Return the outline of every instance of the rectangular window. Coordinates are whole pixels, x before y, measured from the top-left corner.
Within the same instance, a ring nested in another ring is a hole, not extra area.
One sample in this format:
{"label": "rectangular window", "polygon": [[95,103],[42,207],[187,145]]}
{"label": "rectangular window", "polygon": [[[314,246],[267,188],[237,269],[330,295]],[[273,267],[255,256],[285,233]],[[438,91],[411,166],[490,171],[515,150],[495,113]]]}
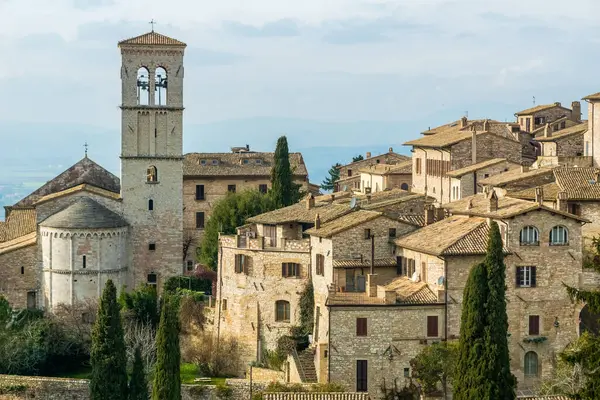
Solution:
{"label": "rectangular window", "polygon": [[427,316],[427,337],[438,337],[438,316]]}
{"label": "rectangular window", "polygon": [[352,177],[352,170],[350,169],[347,170],[347,175],[348,177]]}
{"label": "rectangular window", "polygon": [[194,262],[192,260],[188,260],[187,263],[187,271],[192,271],[194,268]]}
{"label": "rectangular window", "polygon": [[276,321],[281,322],[289,322],[290,320],[290,303],[287,301],[281,300],[276,302],[276,316],[275,314]]}
{"label": "rectangular window", "polygon": [[530,315],[529,318],[529,335],[539,335],[539,326],[540,328],[539,320],[539,316],[537,315]]}
{"label": "rectangular window", "polygon": [[243,273],[247,274],[249,262],[249,257],[243,254],[236,254],[235,257],[235,272],[238,273]]}
{"label": "rectangular window", "polygon": [[83,255],[82,262],[82,268],[86,268],[87,264],[87,256],[85,255]]}
{"label": "rectangular window", "polygon": [[367,360],[357,360],[356,369],[356,392],[368,392],[368,387],[367,371],[368,365]]}
{"label": "rectangular window", "polygon": [[205,225],[205,223],[204,212],[196,212],[196,229],[204,229]]}
{"label": "rectangular window", "polygon": [[227,299],[222,299],[222,311],[228,310],[227,309]]}
{"label": "rectangular window", "polygon": [[517,267],[516,274],[516,287],[536,287],[536,266],[523,266],[521,267]]}
{"label": "rectangular window", "polygon": [[371,238],[371,230],[369,229],[364,229],[364,239],[368,240],[369,239]]}
{"label": "rectangular window", "polygon": [[300,277],[300,264],[296,263],[282,263],[282,277]]}
{"label": "rectangular window", "polygon": [[263,194],[266,194],[268,190],[268,188],[267,184],[259,184],[259,192]]}
{"label": "rectangular window", "polygon": [[149,243],[148,249],[151,251],[155,251],[156,249],[156,244],[154,243]]}
{"label": "rectangular window", "polygon": [[147,275],[147,284],[152,286],[156,286],[157,284],[157,275],[153,273],[151,273]]}
{"label": "rectangular window", "polygon": [[396,236],[396,228],[389,228],[389,238],[395,238]]}
{"label": "rectangular window", "polygon": [[317,254],[316,257],[316,275],[319,275],[324,276],[324,263],[325,259],[324,255],[320,254]]}
{"label": "rectangular window", "polygon": [[196,185],[196,192],[195,199],[198,200],[205,200],[205,196],[204,185]]}
{"label": "rectangular window", "polygon": [[235,193],[236,191],[236,185],[228,185],[228,192]]}
{"label": "rectangular window", "polygon": [[367,318],[356,318],[356,336],[367,336]]}

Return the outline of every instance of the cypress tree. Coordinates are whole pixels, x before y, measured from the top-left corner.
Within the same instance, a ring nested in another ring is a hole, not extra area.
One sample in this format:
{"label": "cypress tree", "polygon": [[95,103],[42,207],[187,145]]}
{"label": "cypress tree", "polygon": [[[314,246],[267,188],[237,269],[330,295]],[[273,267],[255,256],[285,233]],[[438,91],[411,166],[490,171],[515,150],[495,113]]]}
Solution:
{"label": "cypress tree", "polygon": [[136,347],[134,357],[132,372],[130,379],[129,386],[129,400],[148,400],[148,387],[146,375],[140,349],[139,347]]}
{"label": "cypress tree", "polygon": [[289,206],[293,204],[299,200],[299,186],[293,182],[293,172],[290,165],[288,144],[286,136],[281,136],[277,142],[274,158],[274,164],[271,171],[271,182],[272,186],[270,194],[277,208]]}
{"label": "cypress tree", "polygon": [[473,400],[485,398],[484,385],[486,378],[483,374],[483,354],[485,350],[484,338],[485,328],[485,305],[487,298],[487,273],[485,264],[479,262],[471,270],[463,294],[463,300],[457,362],[454,384],[454,400]]}
{"label": "cypress tree", "polygon": [[92,370],[90,385],[90,400],[127,400],[127,366],[125,346],[119,306],[117,302],[116,288],[112,280],[108,280],[101,298],[97,316],[92,332],[91,362]]}
{"label": "cypress tree", "polygon": [[155,400],[181,400],[180,356],[179,336],[178,299],[172,295],[164,295],[163,300],[158,332],[156,342],[157,350],[152,399]]}
{"label": "cypress tree", "polygon": [[486,378],[486,399],[503,400],[512,400],[516,398],[515,390],[516,379],[510,370],[510,359],[508,347],[508,319],[506,309],[506,267],[504,262],[503,244],[497,222],[491,222],[486,258],[484,262],[487,270],[487,301],[485,311],[486,324],[485,329],[485,351],[484,355]]}

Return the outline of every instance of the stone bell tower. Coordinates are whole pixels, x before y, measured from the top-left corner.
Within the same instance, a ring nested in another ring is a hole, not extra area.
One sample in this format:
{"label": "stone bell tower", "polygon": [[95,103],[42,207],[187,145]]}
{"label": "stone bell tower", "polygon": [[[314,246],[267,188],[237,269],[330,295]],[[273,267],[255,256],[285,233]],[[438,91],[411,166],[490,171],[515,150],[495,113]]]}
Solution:
{"label": "stone bell tower", "polygon": [[182,198],[183,172],[182,133],[183,103],[183,79],[184,75],[183,58],[186,44],[153,31],[118,43],[122,57],[121,77],[122,85],[122,105],[121,193],[123,201],[123,212],[131,228],[131,237],[128,287],[133,288],[145,283],[161,287],[167,277],[183,274],[183,203]]}

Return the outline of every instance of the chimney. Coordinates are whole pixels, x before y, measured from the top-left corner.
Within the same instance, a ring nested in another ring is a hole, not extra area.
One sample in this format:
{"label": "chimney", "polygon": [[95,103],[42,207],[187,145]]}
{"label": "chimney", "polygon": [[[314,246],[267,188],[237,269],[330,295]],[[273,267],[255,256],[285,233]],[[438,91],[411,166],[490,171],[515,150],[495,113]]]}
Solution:
{"label": "chimney", "polygon": [[535,202],[539,204],[540,206],[543,205],[543,191],[542,187],[536,187],[535,190]]}
{"label": "chimney", "polygon": [[371,194],[369,193],[366,194],[367,204],[370,204],[371,202]]}
{"label": "chimney", "polygon": [[473,130],[472,133],[472,141],[471,145],[472,159],[472,164],[476,164],[477,162],[477,134],[476,130]]}
{"label": "chimney", "polygon": [[564,191],[562,191],[558,193],[557,198],[557,209],[560,211],[568,212],[567,196],[567,193]]}
{"label": "chimney", "polygon": [[467,202],[466,206],[466,210],[471,210],[473,205],[473,198],[469,198],[469,200]]}
{"label": "chimney", "polygon": [[367,281],[366,283],[368,296],[371,297],[376,297],[377,295],[377,282],[376,284],[377,278],[377,274],[367,274]]}
{"label": "chimney", "polygon": [[425,208],[425,225],[430,225],[434,223],[434,206],[431,204],[426,204],[424,208]]}
{"label": "chimney", "polygon": [[308,210],[312,209],[315,205],[315,199],[313,194],[311,193],[306,200],[306,206]]}
{"label": "chimney", "polygon": [[573,101],[571,105],[572,110],[571,115],[571,120],[575,122],[581,122],[581,105],[579,101]]}
{"label": "chimney", "polygon": [[561,107],[561,103],[559,102],[555,102],[554,105],[560,107]]}
{"label": "chimney", "polygon": [[391,147],[389,147],[389,153],[392,153],[393,152],[393,148]]}
{"label": "chimney", "polygon": [[315,218],[315,229],[320,229],[321,223],[320,215],[318,213]]}
{"label": "chimney", "polygon": [[483,131],[488,131],[489,127],[489,123],[488,119],[485,119],[483,123]]}
{"label": "chimney", "polygon": [[331,194],[331,201],[333,202],[335,199],[335,194]]}
{"label": "chimney", "polygon": [[521,171],[522,173],[527,172],[529,171],[529,167],[524,165],[521,166]]}
{"label": "chimney", "polygon": [[465,128],[467,126],[468,120],[466,116],[463,116],[461,119],[460,126],[461,124],[461,128]]}
{"label": "chimney", "polygon": [[250,151],[250,147],[249,144],[246,144],[246,151]]}
{"label": "chimney", "polygon": [[550,128],[550,124],[548,123],[546,123],[544,129],[544,137],[548,138],[549,137],[551,136]]}
{"label": "chimney", "polygon": [[440,221],[444,219],[445,217],[445,209],[441,207],[439,207],[435,209],[435,219],[436,221]]}
{"label": "chimney", "polygon": [[496,212],[498,209],[498,198],[496,194],[495,190],[492,190],[487,197],[488,199],[488,212]]}
{"label": "chimney", "polygon": [[371,158],[371,152],[366,152],[366,158]]}

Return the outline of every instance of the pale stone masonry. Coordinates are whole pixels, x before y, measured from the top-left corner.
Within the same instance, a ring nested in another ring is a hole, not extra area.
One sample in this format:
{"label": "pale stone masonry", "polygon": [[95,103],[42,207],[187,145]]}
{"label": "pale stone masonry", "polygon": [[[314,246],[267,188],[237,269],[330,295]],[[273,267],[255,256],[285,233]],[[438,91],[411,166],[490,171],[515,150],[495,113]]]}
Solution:
{"label": "pale stone masonry", "polygon": [[389,189],[399,188],[406,191],[410,191],[412,184],[412,161],[410,160],[391,165],[387,164],[377,164],[367,167],[359,169],[360,175],[360,192],[364,194],[367,193],[373,193]]}
{"label": "pale stone masonry", "polygon": [[[252,151],[249,146],[232,148],[231,153],[189,153],[184,156],[183,173],[184,239],[189,242],[188,251],[185,257],[186,271],[191,271],[196,263],[196,257],[203,235],[205,227],[215,203],[226,196],[228,192],[241,192],[245,190],[254,190],[265,193],[271,188],[271,179],[270,175],[274,160],[274,153]],[[308,172],[301,153],[290,153],[290,163],[294,176],[294,183],[301,185],[302,191],[309,192]]]}
{"label": "pale stone masonry", "polygon": [[560,102],[556,102],[552,104],[538,105],[515,113],[520,129],[526,132],[532,132],[549,123],[561,123],[566,119],[575,122],[581,122],[581,106],[579,101],[574,101],[571,105],[571,109],[562,106]]}
{"label": "pale stone masonry", "polygon": [[387,153],[376,155],[373,156],[371,152],[367,152],[363,160],[350,163],[339,167],[340,174],[339,179],[335,184],[335,191],[355,190],[360,191],[361,189],[361,181],[359,169],[361,169],[380,164],[394,165],[409,160],[411,158],[394,152],[392,147],[390,147]]}

